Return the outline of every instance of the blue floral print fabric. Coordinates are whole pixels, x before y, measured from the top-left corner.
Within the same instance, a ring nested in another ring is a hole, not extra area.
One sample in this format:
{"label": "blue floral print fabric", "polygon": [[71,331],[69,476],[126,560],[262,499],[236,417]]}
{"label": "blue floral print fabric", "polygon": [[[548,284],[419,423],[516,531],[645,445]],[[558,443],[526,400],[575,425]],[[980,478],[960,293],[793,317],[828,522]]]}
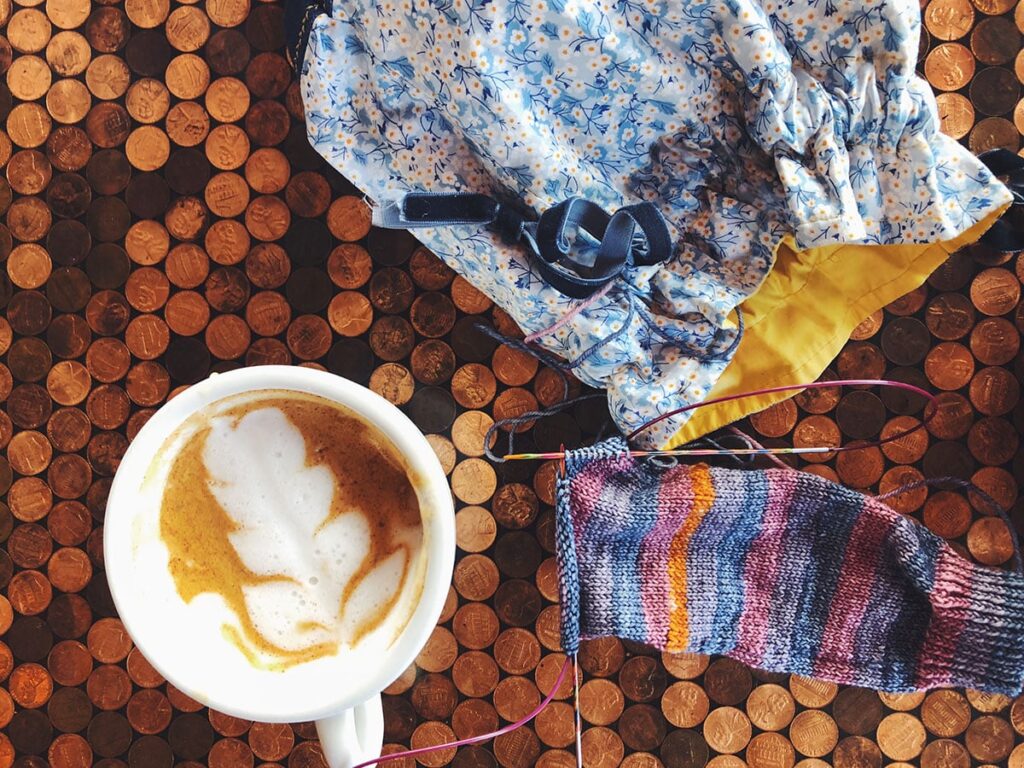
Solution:
{"label": "blue floral print fabric", "polygon": [[[914,71],[921,29],[917,0],[339,0],[313,22],[300,72],[308,135],[315,148],[375,202],[395,200],[407,191],[482,192],[541,212],[572,195],[586,198],[610,211],[641,201],[654,201],[668,221],[676,250],[664,264],[627,269],[607,293],[539,343],[569,361],[582,381],[608,390],[610,412],[626,432],[660,413],[704,399],[735,351],[739,327],[736,309],[765,280],[782,237],[792,236],[800,249],[840,243],[930,243],[952,239],[1009,201],[1009,193],[971,154],[940,132],[934,95]],[[552,325],[576,304],[534,274],[526,254],[487,230],[458,226],[417,230],[416,237],[512,315],[528,334]],[[682,417],[665,421],[645,434],[647,444],[664,444],[682,423]]]}

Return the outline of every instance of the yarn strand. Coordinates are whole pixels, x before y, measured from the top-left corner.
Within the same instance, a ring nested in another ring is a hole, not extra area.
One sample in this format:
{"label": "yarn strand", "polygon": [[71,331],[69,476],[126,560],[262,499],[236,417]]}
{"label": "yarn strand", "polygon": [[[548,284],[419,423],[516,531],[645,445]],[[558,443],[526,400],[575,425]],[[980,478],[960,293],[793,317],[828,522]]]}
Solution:
{"label": "yarn strand", "polygon": [[989,494],[972,482],[952,476],[942,476],[914,481],[903,485],[885,493],[873,497],[878,500],[883,501],[920,488],[939,486],[953,486],[960,490],[965,490],[976,495],[990,509],[992,514],[1001,519],[1008,529],[1014,554],[1015,571],[1024,575],[1024,561],[1016,528],[1007,511]]}
{"label": "yarn strand", "polygon": [[444,749],[449,749],[478,743],[490,740],[511,732],[529,723],[553,701],[566,676],[567,672],[575,663],[575,654],[566,657],[559,674],[551,690],[542,702],[529,713],[520,719],[495,731],[446,743],[418,748],[385,755],[357,764],[352,768],[366,768],[382,763],[404,758],[415,757]]}

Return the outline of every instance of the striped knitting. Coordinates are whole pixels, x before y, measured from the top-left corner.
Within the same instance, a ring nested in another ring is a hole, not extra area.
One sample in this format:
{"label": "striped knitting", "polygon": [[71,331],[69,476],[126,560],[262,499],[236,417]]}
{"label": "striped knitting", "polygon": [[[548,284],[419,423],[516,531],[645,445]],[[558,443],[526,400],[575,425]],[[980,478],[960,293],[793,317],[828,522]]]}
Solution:
{"label": "striped knitting", "polygon": [[671,467],[629,457],[622,439],[567,453],[565,475],[558,484],[557,525],[563,648],[574,653],[582,638],[612,635],[668,650],[727,655],[754,667],[891,691],[957,686],[1008,694],[1020,693],[1024,676],[1024,576],[970,563],[934,534],[880,502],[810,474],[777,469],[749,471],[681,465]]}

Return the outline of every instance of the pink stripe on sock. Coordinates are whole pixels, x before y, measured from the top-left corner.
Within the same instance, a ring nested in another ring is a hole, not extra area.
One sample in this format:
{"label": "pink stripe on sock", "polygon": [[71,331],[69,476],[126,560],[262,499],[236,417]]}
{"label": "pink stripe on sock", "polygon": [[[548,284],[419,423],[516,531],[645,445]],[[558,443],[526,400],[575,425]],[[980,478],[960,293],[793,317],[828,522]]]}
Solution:
{"label": "pink stripe on sock", "polygon": [[670,578],[666,565],[669,559],[669,553],[674,535],[690,510],[683,508],[679,499],[682,494],[688,496],[692,493],[691,467],[680,465],[666,471],[661,481],[657,506],[658,520],[641,543],[639,569],[641,580],[641,591],[649,643],[661,647],[668,643],[669,619],[672,611]]}
{"label": "pink stripe on sock", "polygon": [[625,456],[591,462],[572,478],[572,491],[570,497],[570,508],[572,516],[576,541],[578,546],[584,535],[588,522],[596,507],[602,500],[603,491],[608,478],[620,469],[621,464],[630,462],[629,456]]}
{"label": "pink stripe on sock", "polygon": [[771,607],[785,546],[785,532],[789,517],[790,504],[796,488],[796,473],[788,468],[785,472],[773,472],[769,474],[770,480],[767,502],[761,524],[761,530],[751,545],[744,571],[745,594],[743,612],[741,616],[737,647],[732,655],[742,658],[745,663],[756,666],[763,660],[771,615]]}
{"label": "pink stripe on sock", "polygon": [[930,599],[933,611],[919,658],[916,683],[920,688],[952,685],[952,669],[960,637],[964,629],[966,615],[971,609],[971,565],[947,546],[943,546],[937,560]]}
{"label": "pink stripe on sock", "polygon": [[881,544],[894,525],[894,521],[882,515],[861,513],[850,534],[837,586],[832,596],[828,619],[821,640],[821,647],[815,661],[815,675],[838,681],[847,682],[852,679],[855,662],[853,657],[856,637],[877,577]]}

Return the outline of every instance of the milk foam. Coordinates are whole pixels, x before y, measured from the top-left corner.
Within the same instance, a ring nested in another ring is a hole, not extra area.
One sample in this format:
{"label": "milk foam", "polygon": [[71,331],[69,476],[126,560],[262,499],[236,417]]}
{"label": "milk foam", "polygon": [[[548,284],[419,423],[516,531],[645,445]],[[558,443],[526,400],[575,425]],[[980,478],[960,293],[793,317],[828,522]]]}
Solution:
{"label": "milk foam", "polygon": [[401,582],[407,550],[399,549],[375,565],[349,596],[346,589],[371,550],[370,521],[362,511],[332,509],[338,481],[325,463],[309,466],[306,439],[294,423],[276,406],[253,409],[239,419],[224,416],[212,418],[202,457],[210,479],[210,491],[236,526],[227,536],[244,566],[255,575],[273,579],[243,586],[246,609],[257,631],[276,646],[294,652],[322,643],[350,643],[364,623],[392,599]]}

